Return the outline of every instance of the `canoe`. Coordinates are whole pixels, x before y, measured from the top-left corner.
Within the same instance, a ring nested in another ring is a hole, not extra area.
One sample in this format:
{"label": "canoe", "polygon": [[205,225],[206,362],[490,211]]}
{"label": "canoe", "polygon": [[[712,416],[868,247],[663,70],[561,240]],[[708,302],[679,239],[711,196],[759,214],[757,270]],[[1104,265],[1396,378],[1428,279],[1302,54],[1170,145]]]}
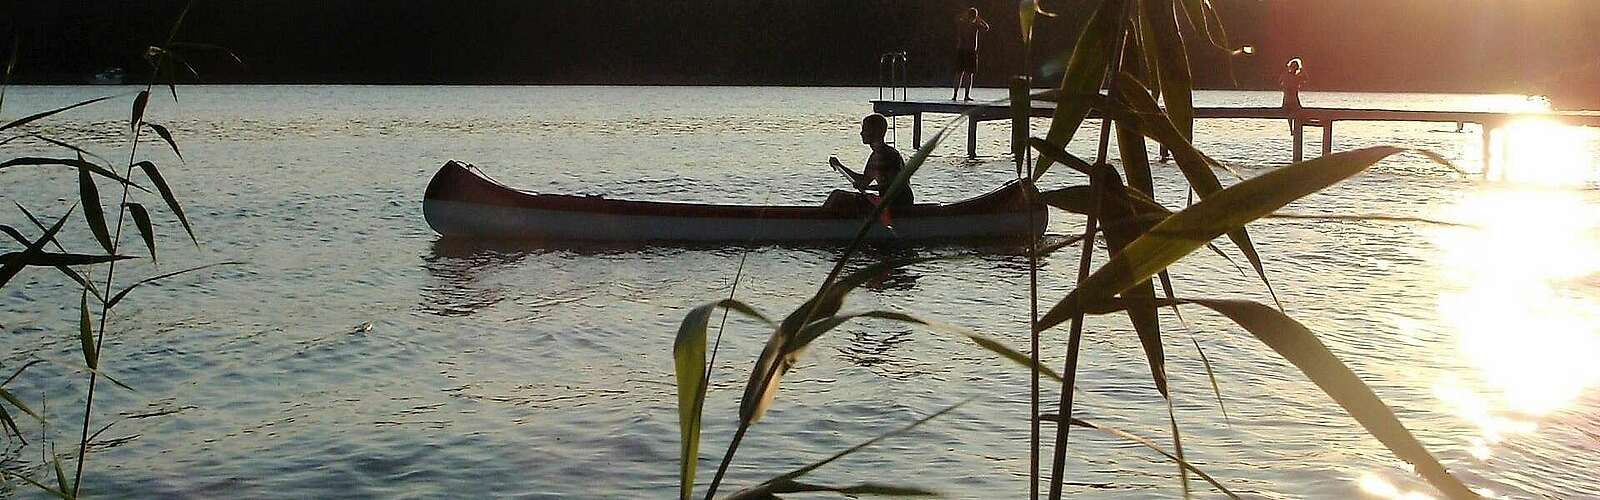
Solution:
{"label": "canoe", "polygon": [[[424,217],[433,230],[444,237],[562,241],[648,242],[652,241],[709,242],[716,241],[810,242],[854,239],[871,206],[856,193],[836,190],[821,206],[761,206],[618,200],[601,197],[534,193],[515,189],[488,178],[469,165],[450,160],[440,168],[426,189],[423,202]],[[1028,204],[1024,184],[1014,181],[984,195],[950,204],[917,204],[891,210],[891,227],[875,224],[866,236],[873,241],[1021,238],[1027,235],[1030,209],[1033,213],[1033,234],[1043,234],[1048,214],[1043,203]]]}

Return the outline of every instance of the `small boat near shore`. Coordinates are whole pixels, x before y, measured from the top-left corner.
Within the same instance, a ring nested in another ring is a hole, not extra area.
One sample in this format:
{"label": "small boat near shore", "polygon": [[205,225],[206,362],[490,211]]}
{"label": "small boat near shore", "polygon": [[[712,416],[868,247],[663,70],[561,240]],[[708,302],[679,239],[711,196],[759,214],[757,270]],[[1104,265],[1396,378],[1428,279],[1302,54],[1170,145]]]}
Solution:
{"label": "small boat near shore", "polygon": [[[650,241],[712,242],[723,241],[805,242],[853,239],[871,208],[857,193],[836,190],[821,206],[761,206],[618,200],[601,197],[530,193],[510,187],[487,178],[470,165],[450,160],[441,167],[426,188],[423,203],[424,217],[435,232],[448,238],[629,242]],[[1047,222],[1047,207],[1036,200],[1028,204],[1024,185],[1014,180],[991,192],[967,200],[946,204],[917,204],[891,210],[892,228],[874,224],[866,238],[875,241],[904,241],[953,239],[1010,239],[1042,234]]]}

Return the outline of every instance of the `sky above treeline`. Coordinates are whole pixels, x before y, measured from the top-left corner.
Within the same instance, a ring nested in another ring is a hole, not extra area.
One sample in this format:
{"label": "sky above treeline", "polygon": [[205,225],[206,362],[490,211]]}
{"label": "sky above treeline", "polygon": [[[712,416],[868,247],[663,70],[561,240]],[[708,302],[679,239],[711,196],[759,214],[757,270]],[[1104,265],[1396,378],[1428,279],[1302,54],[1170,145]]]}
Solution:
{"label": "sky above treeline", "polygon": [[[192,9],[177,39],[230,47],[248,66],[241,68],[216,55],[197,52],[188,57],[205,82],[876,85],[880,53],[907,51],[913,84],[946,85],[954,67],[955,17],[968,6],[978,7],[994,27],[982,37],[978,84],[1000,85],[1021,67],[1015,0],[981,1],[929,0],[497,0],[199,0]],[[1600,51],[1600,0],[1214,0],[1235,43],[1254,45],[1256,56],[1235,60],[1236,87],[1221,63],[1222,57],[1190,34],[1197,83],[1207,88],[1272,88],[1285,59],[1304,57],[1313,90],[1532,92],[1578,74],[1595,74]],[[139,56],[145,47],[165,39],[185,0],[14,0],[0,5],[0,36],[15,40],[19,48],[18,81],[78,82],[101,69],[121,67],[137,78],[147,70]],[[1060,15],[1038,27],[1036,54],[1044,78],[1070,48],[1096,0],[1041,0]]]}

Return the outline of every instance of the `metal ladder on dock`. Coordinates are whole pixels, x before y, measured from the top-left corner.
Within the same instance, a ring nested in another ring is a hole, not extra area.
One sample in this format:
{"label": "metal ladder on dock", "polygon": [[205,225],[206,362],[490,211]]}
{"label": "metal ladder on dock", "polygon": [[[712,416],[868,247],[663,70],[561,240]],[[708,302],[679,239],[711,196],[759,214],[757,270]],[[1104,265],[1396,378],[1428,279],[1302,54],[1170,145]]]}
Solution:
{"label": "metal ladder on dock", "polygon": [[[878,100],[885,100],[886,89],[888,100],[897,100],[904,101],[908,100],[908,60],[906,51],[884,53],[880,58],[878,70],[879,71]],[[886,142],[893,147],[897,143],[898,115],[890,116],[890,135]]]}

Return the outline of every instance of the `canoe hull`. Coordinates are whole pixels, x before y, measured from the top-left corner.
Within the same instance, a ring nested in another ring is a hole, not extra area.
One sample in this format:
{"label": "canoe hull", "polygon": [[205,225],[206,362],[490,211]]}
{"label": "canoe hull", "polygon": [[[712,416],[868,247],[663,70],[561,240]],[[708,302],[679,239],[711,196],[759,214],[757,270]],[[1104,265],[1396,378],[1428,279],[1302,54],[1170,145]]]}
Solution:
{"label": "canoe hull", "polygon": [[[820,207],[767,207],[736,205],[711,205],[613,200],[596,197],[534,194],[518,191],[488,180],[455,162],[449,162],[437,173],[424,198],[423,209],[427,222],[439,235],[459,238],[613,242],[666,241],[700,242],[735,241],[801,242],[854,239],[868,207],[831,202]],[[1011,186],[975,199],[948,205],[919,205],[892,210],[893,230],[875,224],[866,237],[874,241],[1020,238],[1029,234],[1029,214],[1019,186]],[[1042,234],[1048,216],[1043,205],[1035,203],[1033,209],[1033,234]]]}

